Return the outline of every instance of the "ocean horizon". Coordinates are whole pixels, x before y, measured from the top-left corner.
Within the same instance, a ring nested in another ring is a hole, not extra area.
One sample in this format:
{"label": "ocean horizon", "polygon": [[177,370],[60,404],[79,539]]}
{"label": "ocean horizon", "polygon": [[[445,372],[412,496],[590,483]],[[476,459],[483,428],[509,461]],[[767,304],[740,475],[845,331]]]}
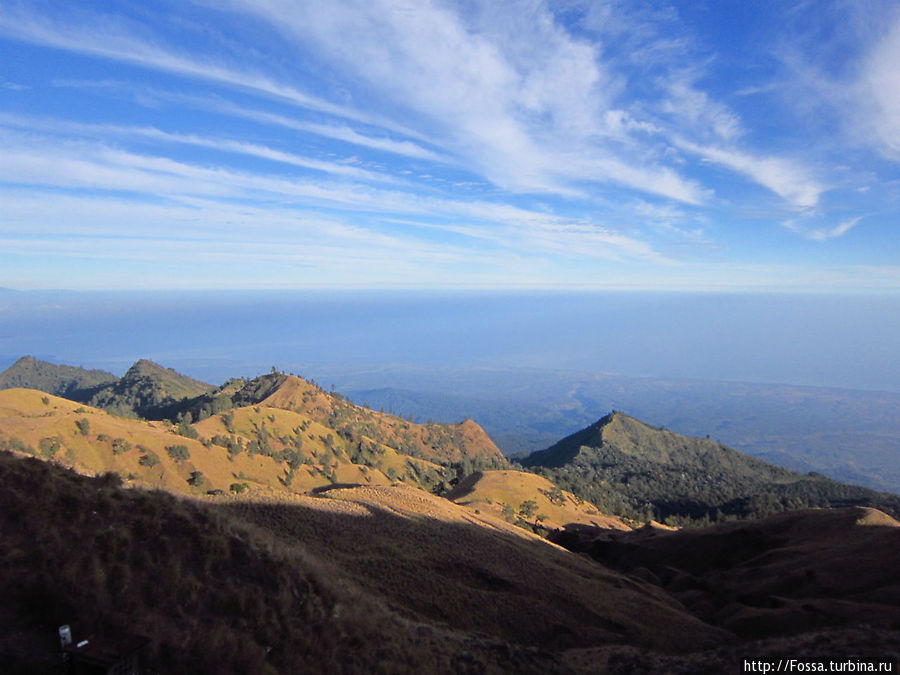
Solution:
{"label": "ocean horizon", "polygon": [[123,373],[136,359],[147,358],[215,384],[233,376],[253,376],[272,368],[316,376],[316,371],[394,366],[455,368],[556,369],[622,374],[628,376],[755,382],[900,392],[900,296],[594,291],[314,291],[10,291],[0,295],[0,367],[26,354],[50,361]]}

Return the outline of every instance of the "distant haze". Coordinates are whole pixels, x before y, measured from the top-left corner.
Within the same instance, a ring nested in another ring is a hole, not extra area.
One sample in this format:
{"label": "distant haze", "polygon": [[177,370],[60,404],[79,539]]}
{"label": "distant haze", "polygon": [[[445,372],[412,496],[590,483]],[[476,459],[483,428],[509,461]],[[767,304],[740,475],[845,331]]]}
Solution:
{"label": "distant haze", "polygon": [[892,296],[646,293],[630,292],[386,292],[382,291],[129,293],[28,291],[0,295],[0,366],[5,367],[24,353],[55,362],[104,368],[120,375],[137,358],[148,358],[216,384],[231,376],[254,375],[273,366],[316,377],[317,371],[391,365],[564,369],[640,376],[782,383],[900,391],[900,298]]}

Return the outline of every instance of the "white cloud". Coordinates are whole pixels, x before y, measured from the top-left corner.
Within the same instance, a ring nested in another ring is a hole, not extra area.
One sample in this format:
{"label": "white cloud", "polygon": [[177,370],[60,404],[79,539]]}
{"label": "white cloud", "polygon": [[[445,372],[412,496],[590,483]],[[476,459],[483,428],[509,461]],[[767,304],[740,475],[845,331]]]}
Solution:
{"label": "white cloud", "polygon": [[98,20],[92,25],[78,24],[73,21],[55,22],[47,17],[8,7],[0,14],[0,32],[15,39],[134,64],[144,67],[220,83],[274,97],[307,109],[407,133],[412,133],[386,120],[311,95],[295,87],[273,80],[262,72],[236,69],[210,60],[199,59],[152,44],[129,33],[126,28],[109,20]]}
{"label": "white cloud", "polygon": [[676,118],[680,129],[688,128],[701,137],[708,135],[710,131],[716,140],[730,142],[736,140],[743,132],[738,116],[726,106],[713,100],[704,92],[696,88],[694,81],[696,74],[681,73],[676,76],[670,76],[664,84],[668,94],[660,106],[661,111]]}
{"label": "white cloud", "polygon": [[790,219],[782,223],[784,227],[815,241],[824,241],[842,236],[848,232],[856,226],[862,217],[861,216],[848,219],[833,227],[827,228],[813,228],[805,227],[794,219]]}
{"label": "white cloud", "polygon": [[798,209],[809,209],[817,204],[820,196],[827,188],[814,178],[811,171],[798,162],[778,157],[759,157],[740,151],[712,146],[705,146],[678,138],[675,142],[679,148],[699,156],[705,160],[722,166],[741,174],[785,199]]}
{"label": "white cloud", "polygon": [[[366,242],[380,230],[379,222],[395,221],[398,215],[434,218],[437,227],[482,240],[489,240],[511,251],[536,255],[579,255],[612,259],[661,259],[646,242],[584,220],[561,217],[500,202],[450,199],[397,190],[387,190],[351,182],[337,183],[234,170],[226,167],[200,166],[158,155],[143,155],[89,141],[68,141],[8,130],[0,136],[6,151],[0,158],[0,179],[10,184],[34,185],[53,190],[113,191],[129,195],[141,195],[140,211],[146,214],[141,226],[133,216],[116,222],[129,224],[129,232],[142,228],[156,232],[172,221],[150,206],[154,203],[199,205],[186,212],[199,221],[191,226],[179,225],[201,237],[209,237],[218,230],[229,231],[233,223],[242,223],[260,234],[278,232],[287,212],[302,220],[322,220],[311,211],[325,207],[342,215],[334,215],[349,234],[347,238]],[[68,231],[72,209],[65,208],[58,234]],[[99,210],[107,201],[102,195],[85,194],[84,204],[96,200]],[[359,214],[371,214],[376,220],[358,226]],[[48,200],[46,209],[61,210],[61,200]],[[253,213],[255,221],[251,224],[245,213]],[[448,219],[464,225],[447,225]]]}
{"label": "white cloud", "polygon": [[607,69],[595,44],[575,38],[559,25],[543,2],[527,2],[515,7],[493,3],[476,3],[464,9],[429,2],[402,8],[386,2],[303,3],[302,9],[279,2],[232,0],[231,8],[264,19],[308,50],[338,65],[350,78],[361,78],[384,105],[408,110],[408,118],[456,156],[466,158],[470,166],[502,188],[516,191],[551,192],[572,196],[579,194],[577,183],[584,181],[614,184],[691,203],[703,202],[705,191],[672,168],[656,166],[649,153],[621,155],[608,141],[627,141],[629,134],[653,132],[653,124],[634,118],[611,104],[623,87],[619,77]]}
{"label": "white cloud", "polygon": [[57,134],[74,134],[93,138],[122,137],[130,139],[139,138],[153,139],[170,143],[188,145],[265,159],[285,164],[358,180],[379,182],[392,181],[390,176],[351,166],[352,162],[336,162],[324,161],[252,143],[222,138],[204,137],[193,134],[170,133],[151,127],[75,123],[50,118],[26,118],[0,113],[0,125]]}
{"label": "white cloud", "polygon": [[894,160],[900,160],[900,13],[898,13],[889,32],[884,36],[870,53],[861,73],[859,85],[864,94],[856,103],[862,107],[878,141],[877,149],[884,155]]}
{"label": "white cloud", "polygon": [[315,123],[291,118],[286,116],[248,108],[220,101],[211,101],[204,104],[208,107],[223,113],[256,121],[265,124],[271,124],[344,142],[376,150],[412,158],[445,163],[454,161],[448,157],[408,140],[398,140],[387,137],[377,137],[361,133],[345,125]]}

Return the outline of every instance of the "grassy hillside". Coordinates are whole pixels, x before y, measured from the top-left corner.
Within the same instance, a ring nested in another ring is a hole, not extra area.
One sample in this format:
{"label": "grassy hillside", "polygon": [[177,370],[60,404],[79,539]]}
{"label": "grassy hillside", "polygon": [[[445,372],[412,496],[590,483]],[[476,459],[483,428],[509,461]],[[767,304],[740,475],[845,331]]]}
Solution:
{"label": "grassy hillside", "polygon": [[131,415],[151,419],[174,418],[188,400],[195,398],[214,389],[212,385],[198,381],[147,360],[138,360],[120,379],[97,390],[86,402],[94,406],[108,410],[120,415]]}
{"label": "grassy hillside", "polygon": [[352,403],[338,393],[325,391],[315,383],[296,376],[279,373],[273,373],[247,381],[232,381],[219,390],[195,401],[190,409],[193,420],[201,420],[217,411],[233,406],[261,405],[300,413],[336,431],[338,435],[350,444],[358,446],[364,439],[397,449],[400,453],[446,466],[456,463],[465,474],[477,468],[498,468],[507,466],[507,461],[498,448],[480,426],[470,420],[455,424],[417,424],[393,415],[375,411]]}
{"label": "grassy hillside", "polygon": [[88,400],[96,388],[112,383],[117,379],[115,375],[101,370],[87,370],[83,368],[56,364],[38,360],[30,356],[24,356],[0,374],[0,389],[23,388],[32,388],[69,398],[84,401]]}
{"label": "grassy hillside", "polygon": [[218,505],[180,498],[164,492],[121,488],[114,477],[85,478],[48,463],[0,452],[0,590],[4,601],[0,617],[0,665],[5,673],[24,673],[47,669],[55,663],[56,626],[70,624],[77,639],[90,635],[99,643],[129,628],[150,640],[145,662],[152,672],[238,673],[355,672],[569,672],[562,659],[567,650],[624,645],[665,652],[685,652],[730,642],[730,634],[696,620],[658,589],[576,557],[499,520],[479,519],[460,507],[415,488],[338,488],[294,505],[246,502]]}
{"label": "grassy hillside", "polygon": [[401,480],[431,491],[451,480],[456,471],[420,458],[410,457],[364,436],[355,445],[327,427],[300,413],[264,406],[237,408],[209,418],[193,426],[122,418],[94,408],[32,390],[18,389],[0,391],[0,448],[56,461],[89,475],[111,471],[136,484],[166,489],[171,492],[222,499],[233,493],[251,497],[279,495],[283,498],[337,483],[375,485]]}
{"label": "grassy hillside", "polygon": [[571,549],[588,553],[607,566],[638,575],[665,589],[708,623],[723,627],[745,639],[781,637],[821,629],[864,624],[872,629],[893,630],[900,624],[900,581],[894,563],[895,552],[900,548],[900,523],[876,509],[856,508],[795,511],[752,522],[727,523],[700,530],[617,532],[584,527],[557,534],[554,538]]}
{"label": "grassy hillside", "polygon": [[489,513],[507,520],[545,531],[563,527],[568,524],[576,523],[616,529],[631,529],[621,519],[601,513],[594,505],[558,487],[542,476],[526,472],[507,470],[494,470],[475,473],[465,478],[445,496],[456,503],[467,507],[479,513]]}
{"label": "grassy hillside", "polygon": [[594,424],[522,460],[522,464],[597,505],[603,511],[642,520],[652,519],[677,523],[718,521],[726,517],[758,517],[782,511],[807,507],[859,505],[879,507],[895,515],[900,514],[900,497],[842,484],[816,474],[805,475],[772,465],[728,448],[710,439],[697,439],[650,426],[621,413],[611,413]]}

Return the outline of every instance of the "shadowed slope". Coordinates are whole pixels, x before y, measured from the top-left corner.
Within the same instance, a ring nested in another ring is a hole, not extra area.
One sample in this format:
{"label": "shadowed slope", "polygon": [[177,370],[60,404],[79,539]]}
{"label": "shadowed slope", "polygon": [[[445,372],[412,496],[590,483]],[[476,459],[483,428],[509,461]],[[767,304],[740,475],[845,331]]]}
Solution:
{"label": "shadowed slope", "polygon": [[900,581],[896,567],[896,553],[900,548],[900,523],[880,511],[865,508],[794,511],[755,521],[730,522],[709,528],[666,532],[648,529],[631,533],[617,533],[584,527],[558,533],[552,538],[574,550],[586,552],[604,564],[659,584],[703,620],[728,629],[745,638],[780,637],[817,629],[868,626],[891,630],[900,626]]}
{"label": "shadowed slope", "polygon": [[7,672],[25,672],[53,662],[56,626],[69,622],[77,635],[131,627],[150,638],[149,662],[153,670],[210,673],[368,672],[374,668],[389,672],[566,672],[557,652],[567,648],[617,643],[681,652],[727,641],[729,635],[694,620],[658,590],[609,571],[500,522],[476,521],[462,508],[412,488],[361,488],[334,490],[301,506],[239,503],[225,507],[178,499],[164,493],[120,489],[112,478],[88,479],[45,463],[0,453],[0,593],[5,599],[0,624],[0,663]]}

